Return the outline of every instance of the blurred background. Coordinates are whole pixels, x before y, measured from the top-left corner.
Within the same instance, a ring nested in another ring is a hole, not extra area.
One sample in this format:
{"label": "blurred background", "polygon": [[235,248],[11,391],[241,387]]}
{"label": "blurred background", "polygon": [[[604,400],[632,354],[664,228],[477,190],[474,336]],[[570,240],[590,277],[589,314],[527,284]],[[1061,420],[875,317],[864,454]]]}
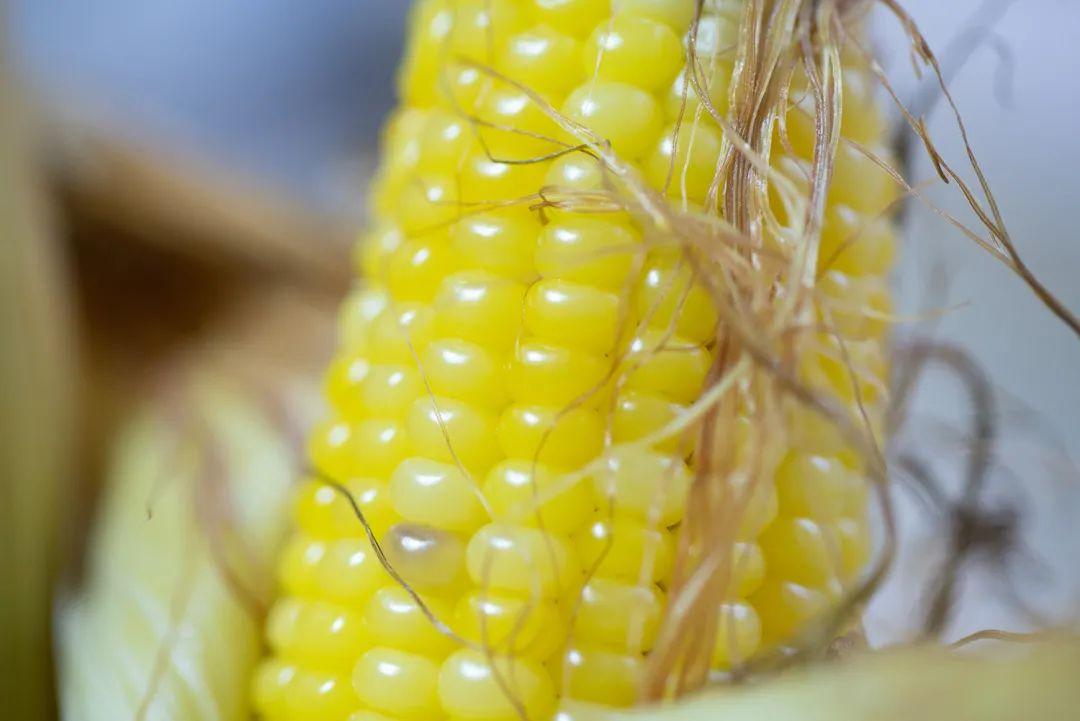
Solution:
{"label": "blurred background", "polygon": [[[60,589],[77,594],[86,563],[85,550],[117,431],[146,399],[170,407],[193,369],[209,366],[287,420],[277,425],[283,436],[294,436],[333,340],[333,310],[348,288],[350,245],[364,222],[364,200],[381,122],[394,103],[394,77],[408,3],[401,0],[92,0],[8,0],[3,50],[5,183],[20,200],[5,216],[13,234],[0,276],[11,291],[21,284],[39,289],[27,309],[6,294],[5,359],[24,374],[13,381],[4,423],[55,450],[50,468],[21,466],[25,478],[63,477],[51,492],[5,487],[9,515],[64,526],[56,547],[41,550],[60,571]],[[1080,603],[1077,455],[1080,451],[1080,343],[1011,274],[930,210],[915,202],[905,213],[905,243],[896,281],[907,322],[897,333],[900,344],[924,336],[946,341],[974,357],[996,389],[1000,431],[986,503],[1006,519],[1015,543],[977,555],[966,573],[949,638],[989,626],[1016,629],[1067,621]],[[939,58],[1020,253],[1067,307],[1080,310],[1080,245],[1076,232],[1080,50],[1080,5],[1072,0],[905,0]],[[870,638],[881,644],[909,638],[922,621],[915,613],[951,528],[948,509],[902,489],[902,552],[888,584],[869,609]],[[928,464],[946,496],[956,491],[968,454],[966,431],[972,411],[955,377],[930,372],[915,393],[911,422],[896,444]],[[965,151],[951,113],[913,73],[899,25],[879,10],[873,23],[882,63],[904,101],[929,104],[928,126],[944,156],[961,168]],[[7,616],[31,619],[4,641],[26,643],[50,631],[45,586],[35,608],[7,608]],[[33,534],[11,523],[7,533],[8,584],[28,583],[26,552],[10,552]],[[938,183],[926,192],[935,204],[968,222],[972,216],[958,190]],[[917,142],[909,162],[915,182],[934,177]],[[28,443],[4,425],[11,468]],[[253,367],[272,367],[278,374],[253,379]],[[51,329],[26,341],[28,327]]]}

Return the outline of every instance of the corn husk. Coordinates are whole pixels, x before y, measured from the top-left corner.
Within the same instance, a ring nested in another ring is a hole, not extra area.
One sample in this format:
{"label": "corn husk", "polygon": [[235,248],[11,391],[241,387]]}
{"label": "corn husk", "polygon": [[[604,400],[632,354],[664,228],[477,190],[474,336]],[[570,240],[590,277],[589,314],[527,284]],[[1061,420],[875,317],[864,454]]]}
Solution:
{"label": "corn husk", "polygon": [[62,257],[48,225],[48,208],[41,193],[27,125],[13,84],[0,67],[0,315],[0,588],[0,646],[4,660],[0,665],[0,693],[7,718],[47,719],[53,706],[49,653],[50,597],[60,530],[65,511],[63,484],[70,472],[72,403],[72,327]]}
{"label": "corn husk", "polygon": [[[102,498],[88,544],[82,580],[64,596],[58,615],[60,651],[60,700],[63,718],[78,721],[129,719],[192,719],[222,721],[248,718],[248,678],[261,650],[261,626],[273,585],[272,564],[287,525],[287,498],[299,471],[298,441],[318,398],[310,379],[327,327],[318,323],[323,311],[264,298],[253,313],[162,367],[141,403],[123,418],[108,443]],[[302,353],[281,352],[290,345]],[[283,332],[291,324],[301,331]]]}
{"label": "corn husk", "polygon": [[[110,484],[97,532],[92,536],[87,585],[63,610],[60,627],[63,644],[63,704],[65,719],[167,718],[236,719],[245,717],[246,675],[259,650],[259,623],[233,594],[215,562],[195,514],[197,475],[206,471],[198,444],[186,444],[180,429],[154,407],[137,414],[120,433],[107,475]],[[226,486],[245,516],[236,524],[245,543],[257,552],[257,562],[267,564],[283,526],[282,503],[289,484],[292,464],[287,445],[250,402],[220,381],[203,380],[193,401],[219,446],[227,468]]]}
{"label": "corn husk", "polygon": [[124,247],[166,253],[218,269],[243,269],[272,274],[311,286],[343,288],[348,282],[348,252],[355,233],[356,219],[344,212],[317,212],[298,200],[267,188],[265,183],[217,163],[194,148],[186,148],[164,138],[134,138],[121,122],[90,122],[91,109],[46,107],[42,110],[49,120],[44,134],[49,146],[47,171],[59,205],[72,222],[74,234],[83,240],[96,235],[111,247]]}
{"label": "corn husk", "polygon": [[850,662],[799,670],[786,676],[742,689],[732,688],[710,691],[663,710],[615,713],[575,709],[573,721],[791,721],[1058,721],[1077,718],[1080,707],[1080,644],[1059,641],[1019,654],[1007,654],[1008,658],[972,657],[937,647],[912,648],[857,656]]}

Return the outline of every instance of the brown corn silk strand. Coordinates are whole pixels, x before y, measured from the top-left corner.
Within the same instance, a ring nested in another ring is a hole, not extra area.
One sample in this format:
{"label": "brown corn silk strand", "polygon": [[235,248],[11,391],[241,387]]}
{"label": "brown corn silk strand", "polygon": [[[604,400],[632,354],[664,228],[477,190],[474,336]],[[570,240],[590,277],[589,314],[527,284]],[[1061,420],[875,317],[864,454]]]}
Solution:
{"label": "brown corn silk strand", "polygon": [[934,144],[923,117],[915,118],[896,94],[882,69],[857,42],[852,43],[870,60],[870,68],[891,97],[907,123],[920,139],[938,174],[945,183],[952,183],[957,187],[989,235],[984,238],[944,211],[930,204],[931,208],[1010,269],[1027,285],[1043,305],[1062,322],[1080,339],[1080,318],[1053,293],[1026,264],[1006,227],[1005,222],[989,183],[973,148],[962,115],[949,90],[942,70],[934,53],[912,17],[897,0],[865,0],[869,2],[879,2],[889,10],[900,24],[909,40],[913,65],[918,73],[922,66],[929,68],[954,118],[955,126],[961,137],[970,169],[976,177],[981,200],[967,182],[944,159]]}
{"label": "brown corn silk strand", "polygon": [[[778,317],[771,318],[761,308],[773,304],[780,274],[764,274],[751,249],[750,261],[760,272],[744,289],[729,285],[734,300],[749,311],[759,327],[781,331],[791,320],[808,318],[815,266],[824,202],[839,134],[839,53],[831,38],[832,25],[839,21],[839,11],[833,3],[749,2],[743,16],[728,125],[720,121],[726,139],[744,139],[742,149],[738,143],[728,143],[712,186],[723,189],[724,217],[756,247],[762,246],[768,215],[768,179],[761,170],[769,155],[774,124],[787,104],[787,89],[799,52],[814,91],[815,115],[815,144],[799,249],[786,275],[790,303],[777,303]],[[775,461],[776,433],[782,427],[775,384],[759,372],[754,372],[744,387],[741,400],[751,416],[748,458],[737,458],[735,425],[740,403],[729,395],[707,412],[698,441],[698,459],[682,531],[667,615],[650,658],[641,697],[651,701],[701,688],[708,679],[710,650],[719,632],[716,612],[726,595],[736,528],[759,478],[767,478]],[[738,339],[730,336],[722,315],[716,359],[706,383],[721,379],[741,354]],[[698,84],[698,96],[708,108],[711,102]],[[790,342],[784,354],[793,359],[795,351]],[[693,559],[691,548],[708,549]],[[691,29],[691,54],[696,50]]]}

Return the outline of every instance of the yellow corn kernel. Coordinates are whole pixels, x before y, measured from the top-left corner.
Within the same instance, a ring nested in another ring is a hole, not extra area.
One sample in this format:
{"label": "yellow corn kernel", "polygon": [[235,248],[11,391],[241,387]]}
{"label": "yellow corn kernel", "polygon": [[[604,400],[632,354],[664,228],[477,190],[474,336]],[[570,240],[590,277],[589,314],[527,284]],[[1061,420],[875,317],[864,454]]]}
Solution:
{"label": "yellow corn kernel", "polygon": [[586,34],[598,23],[610,14],[610,0],[527,0],[533,16],[537,21],[546,23],[567,33]]}
{"label": "yellow corn kernel", "polygon": [[419,240],[405,242],[388,257],[386,280],[388,288],[396,298],[409,301],[430,302],[434,297],[443,279],[455,270],[455,256],[443,237],[426,236]]}
{"label": "yellow corn kernel", "polygon": [[437,326],[443,335],[462,339],[496,350],[509,350],[520,331],[522,302],[525,294],[525,287],[518,283],[483,272],[470,272],[453,276],[444,281],[435,302],[437,317]]}
{"label": "yellow corn kernel", "polygon": [[352,666],[356,657],[366,646],[367,642],[361,618],[355,611],[324,602],[295,599],[288,599],[276,605],[267,621],[267,638],[271,646],[281,658],[295,662],[313,670],[336,672],[348,671]]}
{"label": "yellow corn kernel", "polygon": [[572,92],[565,102],[562,110],[570,118],[590,128],[601,139],[609,142],[615,151],[631,159],[637,159],[643,156],[660,129],[661,115],[655,99],[647,92],[629,84],[614,82],[585,83]]}
{"label": "yellow corn kernel", "polygon": [[391,222],[383,222],[363,238],[356,246],[355,256],[357,269],[362,276],[381,278],[385,276],[388,259],[402,244],[405,240],[405,235],[397,225]]}
{"label": "yellow corn kernel", "polygon": [[420,147],[419,134],[426,120],[426,114],[423,110],[412,108],[397,112],[390,118],[382,139],[381,148],[385,160],[376,179],[376,187],[374,193],[375,211],[388,215],[393,209],[393,202],[410,174],[419,166]]}
{"label": "yellow corn kernel", "polygon": [[644,664],[641,655],[609,651],[602,648],[580,646],[566,652],[564,692],[568,698],[618,707],[629,706],[635,701],[639,682],[644,670]]}
{"label": "yellow corn kernel", "polygon": [[362,289],[351,292],[342,305],[339,321],[339,339],[345,355],[349,355],[365,345],[375,321],[387,308],[390,299],[384,290],[370,289]]}
{"label": "yellow corn kernel", "polygon": [[851,489],[850,472],[837,458],[791,451],[776,471],[776,485],[781,511],[790,517],[805,517],[815,519],[834,519],[843,512],[845,499]]}
{"label": "yellow corn kernel", "polygon": [[361,539],[344,539],[328,542],[326,552],[317,568],[316,581],[322,594],[327,598],[343,603],[353,604],[367,597],[371,592],[376,583],[387,583],[387,577],[384,569],[375,556],[366,538]]}
{"label": "yellow corn kernel", "polygon": [[[537,270],[544,278],[554,278],[619,292],[628,284],[638,250],[639,236],[633,229],[624,224],[605,219],[586,216],[569,215],[545,226],[537,240],[536,261]],[[586,167],[583,171],[579,165],[564,165],[564,174],[571,175],[566,182],[572,183],[579,182],[594,170]]]}
{"label": "yellow corn kernel", "polygon": [[367,411],[359,392],[370,371],[371,366],[366,353],[354,351],[340,354],[332,363],[326,374],[324,386],[327,399],[334,410],[340,414],[344,420],[355,421],[362,419]]}
{"label": "yellow corn kernel", "polygon": [[482,487],[483,496],[487,499],[496,520],[519,525],[536,526],[560,533],[571,533],[582,527],[592,515],[592,496],[584,480],[567,484],[565,478],[542,464],[521,460],[508,460],[497,465],[488,475]]}
{"label": "yellow corn kernel", "polygon": [[818,288],[822,295],[821,301],[823,320],[843,336],[850,339],[878,339],[883,334],[892,311],[890,294],[884,279],[872,276],[853,277],[834,270],[828,272],[819,280]]}
{"label": "yellow corn kernel", "polygon": [[277,580],[284,593],[300,596],[318,597],[320,593],[317,582],[316,570],[326,553],[327,543],[306,538],[296,533],[285,545],[281,553],[277,569]]}
{"label": "yellow corn kernel", "polygon": [[414,363],[415,354],[423,350],[432,337],[435,326],[435,313],[431,307],[423,304],[402,302],[394,305],[378,315],[372,322],[368,340],[371,361],[382,363]]}
{"label": "yellow corn kernel", "polygon": [[507,41],[511,33],[517,30],[525,20],[517,3],[512,0],[430,0],[420,5],[421,16],[418,25],[411,28],[414,46],[412,51],[417,55],[423,55],[428,52],[445,54],[449,56],[464,56],[480,62],[491,62],[493,45],[497,48]]}
{"label": "yellow corn kernel", "polygon": [[619,518],[613,519],[599,518],[574,537],[574,544],[583,569],[594,572],[598,576],[637,581],[642,578],[652,581],[659,581],[667,576],[671,568],[674,555],[674,540],[671,532],[664,528],[651,528],[636,520]]}
{"label": "yellow corn kernel", "polygon": [[595,478],[597,504],[602,508],[612,508],[616,514],[640,519],[654,526],[672,526],[681,519],[689,486],[689,472],[681,459],[646,450],[625,447],[609,453],[603,469]]}
{"label": "yellow corn kernel", "polygon": [[503,407],[507,394],[503,391],[505,364],[502,357],[488,351],[484,346],[453,338],[432,341],[424,351],[421,362],[424,380],[433,394],[458,400],[480,407]]}
{"label": "yellow corn kernel", "polygon": [[419,398],[411,407],[406,422],[406,426],[413,452],[419,456],[449,463],[462,463],[466,468],[484,471],[497,459],[497,450],[489,440],[493,437],[496,419],[488,412],[454,399],[437,397]]}
{"label": "yellow corn kernel", "polygon": [[[351,504],[338,490],[317,479],[311,479],[304,482],[297,494],[294,516],[298,529],[309,537],[331,539],[363,536],[365,531]],[[398,518],[387,496],[385,485],[372,479],[351,479],[341,482],[360,509],[366,521],[378,536]]]}
{"label": "yellow corn kernel", "polygon": [[507,457],[537,461],[561,468],[575,468],[598,454],[603,445],[604,425],[598,412],[578,407],[567,409],[560,407],[533,405],[511,405],[504,413],[500,420],[497,433],[499,444]]}
{"label": "yellow corn kernel", "polygon": [[872,215],[883,213],[898,196],[896,183],[888,173],[877,163],[891,161],[888,151],[881,147],[869,147],[870,156],[862,149],[848,143],[840,143],[837,148],[833,180],[830,187],[829,200],[833,203],[847,205],[859,211]]}
{"label": "yellow corn kernel", "polygon": [[422,237],[443,232],[449,224],[461,215],[462,207],[458,192],[459,186],[455,176],[448,171],[414,176],[401,189],[394,217],[403,230],[411,236]]}
{"label": "yellow corn kernel", "polygon": [[504,524],[488,524],[472,535],[466,553],[466,564],[470,578],[477,586],[520,593],[529,596],[555,597],[580,580],[580,570],[569,542],[562,537],[542,530]]}
{"label": "yellow corn kernel", "polygon": [[641,652],[651,649],[657,631],[664,603],[663,593],[654,585],[639,585],[617,580],[598,577],[590,580],[581,591],[580,604],[577,611],[575,639],[585,644],[601,646],[627,652]]}
{"label": "yellow corn kernel", "polygon": [[723,603],[719,613],[717,637],[712,656],[712,667],[719,669],[727,669],[748,661],[760,645],[762,632],[759,617],[754,607],[745,601]]}
{"label": "yellow corn kernel", "polygon": [[678,403],[688,404],[699,396],[712,361],[709,353],[699,345],[674,336],[670,336],[654,331],[648,331],[631,342],[628,363],[630,370],[626,378],[626,389],[662,395]]}
{"label": "yellow corn kernel", "polygon": [[[555,694],[549,674],[539,663],[523,658],[495,658],[493,663],[480,652],[462,649],[450,656],[443,664],[439,674],[438,690],[443,709],[455,717],[465,719],[503,719],[520,718],[523,712],[527,718],[545,718],[555,707]],[[505,688],[513,689],[513,696],[509,695]]]}
{"label": "yellow corn kernel", "polygon": [[779,502],[777,490],[774,483],[756,482],[750,490],[743,488],[736,488],[739,492],[739,502],[743,504],[739,526],[737,530],[737,538],[743,540],[756,538],[771,524],[778,514]]}
{"label": "yellow corn kernel", "polygon": [[413,364],[377,364],[370,367],[358,389],[356,396],[368,416],[401,419],[415,400],[423,393],[423,384],[420,375]]}
{"label": "yellow corn kernel", "polygon": [[733,560],[729,588],[733,590],[730,595],[736,598],[744,598],[749,596],[759,588],[765,579],[767,568],[765,554],[759,543],[737,542],[734,547]]}
{"label": "yellow corn kernel", "polygon": [[870,558],[872,547],[869,527],[864,513],[857,518],[846,517],[838,520],[835,525],[834,530],[839,552],[840,575],[843,581],[850,582],[866,565]]}
{"label": "yellow corn kernel", "polygon": [[[585,73],[603,80],[630,83],[647,90],[655,91],[669,83],[678,71],[682,61],[683,53],[679,37],[668,25],[644,16],[617,13],[613,20],[597,26],[587,41],[582,59]],[[646,53],[650,62],[641,62]]]}
{"label": "yellow corn kernel", "polygon": [[316,541],[296,536],[286,550],[279,574],[284,588],[291,593],[302,596],[321,597],[350,605],[363,600],[379,586],[390,581],[365,539],[349,538],[327,541]]}
{"label": "yellow corn kernel", "polygon": [[423,126],[419,133],[419,155],[416,166],[422,171],[432,172],[457,169],[464,159],[476,146],[476,138],[468,121],[452,111],[440,109],[435,109],[428,113]]}
{"label": "yellow corn kernel", "polygon": [[[734,59],[736,51],[735,43],[738,39],[740,30],[739,26],[740,16],[746,5],[740,0],[712,0],[713,12],[702,14],[697,40],[699,52],[704,58],[727,57]],[[642,0],[647,3],[653,0]]]}
{"label": "yellow corn kernel", "polygon": [[542,280],[531,287],[525,299],[524,317],[526,330],[532,335],[541,340],[587,350],[598,354],[611,353],[615,348],[620,326],[620,300],[618,295],[580,284],[559,280]]}
{"label": "yellow corn kernel", "polygon": [[563,96],[584,78],[580,65],[580,42],[572,36],[557,31],[549,25],[539,25],[511,37],[499,60],[500,69],[510,78],[536,91],[553,96]]}
{"label": "yellow corn kernel", "polygon": [[565,636],[565,622],[558,606],[551,601],[511,595],[505,592],[479,590],[465,595],[458,603],[453,616],[454,630],[473,643],[485,644],[499,655],[507,654],[539,660],[546,660],[563,644]]}
{"label": "yellow corn kernel", "polygon": [[391,501],[397,514],[415,523],[426,524],[439,528],[458,531],[474,530],[488,519],[476,486],[456,465],[436,461],[421,457],[413,457],[402,462],[392,475],[388,490]]}
{"label": "yellow corn kernel", "polygon": [[510,364],[507,384],[513,401],[525,403],[550,403],[562,406],[577,401],[586,401],[595,406],[602,398],[600,394],[609,375],[610,362],[594,354],[531,340],[519,344]]}
{"label": "yellow corn kernel", "polygon": [[[571,153],[563,156],[552,162],[545,179],[545,184],[559,190],[565,190],[591,191],[602,187],[604,173],[600,162],[591,156]],[[591,220],[572,213],[565,213],[565,220],[587,222]]]}
{"label": "yellow corn kernel", "polygon": [[528,200],[544,180],[544,168],[536,162],[514,162],[529,159],[496,154],[490,149],[472,154],[464,163],[460,173],[460,185],[465,191],[460,199],[470,207],[481,205],[497,205]]}
{"label": "yellow corn kernel", "polygon": [[721,155],[721,135],[709,121],[694,122],[692,116],[685,116],[682,124],[677,131],[674,125],[665,129],[647,161],[647,173],[651,184],[659,188],[665,188],[668,195],[674,198],[684,198],[698,202],[704,201],[715,176],[718,159]]}
{"label": "yellow corn kernel", "polygon": [[372,711],[365,710],[363,711],[359,711],[349,716],[347,721],[398,721],[398,720],[380,713]]}
{"label": "yellow corn kernel", "polygon": [[849,275],[884,275],[890,270],[895,257],[897,238],[896,231],[887,218],[879,216],[867,216],[842,204],[830,204],[827,209],[825,221],[822,228],[821,245],[819,252],[819,271],[837,270]]}
{"label": "yellow corn kernel", "polygon": [[529,282],[534,275],[534,257],[537,233],[536,223],[530,216],[519,211],[502,210],[475,214],[463,219],[455,225],[452,231],[453,248],[459,255],[461,262],[520,282]]}
{"label": "yellow corn kernel", "polygon": [[391,648],[377,647],[362,654],[352,671],[352,681],[358,697],[365,705],[400,718],[422,720],[436,718],[440,711],[438,695],[439,665],[427,657]]}
{"label": "yellow corn kernel", "polygon": [[718,316],[712,299],[701,285],[694,283],[689,268],[677,265],[666,259],[656,258],[648,263],[639,283],[637,291],[637,311],[650,327],[665,332],[672,328],[681,336],[698,343],[703,343],[713,336]]}
{"label": "yellow corn kernel", "polygon": [[436,100],[451,109],[458,109],[464,113],[472,113],[476,111],[480,100],[490,89],[493,83],[490,76],[474,65],[452,58],[444,58],[445,64],[438,75],[439,82],[435,88],[426,88],[429,94],[432,90]]}
{"label": "yellow corn kernel", "polygon": [[789,639],[807,624],[827,608],[830,598],[830,590],[816,590],[777,576],[776,580],[771,579],[748,600],[758,613],[762,629],[762,644],[772,645]]}
{"label": "yellow corn kernel", "polygon": [[278,660],[264,662],[257,670],[253,682],[253,706],[264,718],[285,721],[344,721],[349,714],[360,705],[347,677],[338,676],[330,673],[306,669],[295,664]]}
{"label": "yellow corn kernel", "polygon": [[822,335],[805,349],[798,371],[801,380],[817,390],[822,391],[855,408],[859,402],[870,408],[881,403],[886,394],[887,372],[879,344],[873,341],[857,340],[845,340],[842,345],[832,335]]}
{"label": "yellow corn kernel", "polygon": [[[685,412],[685,407],[658,396],[629,390],[618,398],[612,421],[612,437],[615,442],[633,441],[661,432]],[[685,456],[694,446],[685,430],[668,436],[654,447],[658,450],[667,453],[682,452]]]}
{"label": "yellow corn kernel", "polygon": [[[736,599],[748,597],[761,587],[766,577],[767,565],[764,551],[759,544],[753,542],[737,541],[726,548],[727,563],[725,579],[725,596],[730,599]],[[692,547],[687,550],[687,558],[696,560],[702,556],[702,548]],[[668,576],[663,581],[664,585],[670,585],[672,579]],[[709,552],[715,552],[719,549],[713,548]]]}
{"label": "yellow corn kernel", "polygon": [[785,425],[789,430],[788,440],[792,448],[807,453],[825,456],[839,456],[846,448],[846,443],[840,432],[833,424],[826,422],[824,417],[815,410],[793,399],[789,399],[785,404]]}
{"label": "yellow corn kernel", "polygon": [[561,133],[559,127],[524,91],[500,84],[481,96],[477,113],[478,120],[477,131],[484,147],[493,159],[508,161],[526,161],[549,154],[563,147],[559,140]]}
{"label": "yellow corn kernel", "polygon": [[354,468],[361,467],[376,475],[381,475],[392,470],[407,455],[408,445],[402,424],[396,421],[380,419],[362,421],[355,424],[340,422],[324,424],[315,430],[309,442],[309,457],[317,470],[335,480],[347,479]]}
{"label": "yellow corn kernel", "polygon": [[[375,646],[397,649],[435,658],[442,658],[455,648],[454,642],[434,626],[413,597],[399,586],[388,586],[378,590],[368,601],[363,610],[363,621],[371,642]],[[450,619],[452,605],[438,598],[429,596],[423,599],[425,605],[438,619]]]}
{"label": "yellow corn kernel", "polygon": [[[663,98],[665,114],[668,120],[674,121],[683,118],[684,122],[692,122],[699,117],[702,124],[715,123],[711,112],[715,111],[722,117],[726,115],[728,108],[728,96],[732,69],[730,61],[721,61],[713,60],[701,75],[697,76],[690,75],[685,67],[678,74]],[[698,84],[705,90],[710,105],[703,105],[697,95]]]}
{"label": "yellow corn kernel", "polygon": [[[874,80],[868,73],[845,69],[842,80],[843,104],[841,116],[841,134],[846,139],[863,143],[880,142],[884,128],[882,113],[873,98]],[[790,97],[795,106],[789,112],[786,118],[788,137],[797,154],[804,158],[811,158],[814,138],[813,103],[812,92],[803,68],[799,67],[793,79]]]}
{"label": "yellow corn kernel", "polygon": [[839,576],[839,560],[834,537],[829,539],[830,529],[809,519],[781,517],[774,521],[761,537],[761,543],[769,568],[781,577],[815,588],[825,587]]}

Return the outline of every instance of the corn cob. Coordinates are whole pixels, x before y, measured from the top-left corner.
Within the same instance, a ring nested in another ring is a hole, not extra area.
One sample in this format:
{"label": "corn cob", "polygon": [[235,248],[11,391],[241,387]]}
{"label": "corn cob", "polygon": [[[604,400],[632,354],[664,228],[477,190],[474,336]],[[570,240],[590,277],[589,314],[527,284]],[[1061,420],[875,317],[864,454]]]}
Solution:
{"label": "corn cob", "polygon": [[[604,188],[603,169],[590,155],[553,153],[568,136],[527,90],[602,137],[674,205],[694,210],[706,201],[723,135],[687,86],[684,46],[694,12],[694,0],[424,0],[414,7],[401,77],[402,106],[389,121],[372,200],[375,227],[358,246],[361,285],[342,308],[341,350],[326,377],[331,417],[310,436],[310,458],[319,475],[304,482],[295,505],[296,533],[280,561],[281,595],[266,624],[270,653],[253,680],[254,708],[269,720],[546,719],[575,702],[623,707],[633,702],[663,611],[695,454],[678,436],[642,445],[699,399],[716,352],[717,311],[709,295],[664,248],[649,247],[640,223],[624,213],[576,212],[568,206],[529,210],[541,188],[587,193]],[[822,418],[792,407],[787,452],[740,523],[712,661],[719,672],[787,642],[853,580],[869,554],[865,488],[855,457]],[[818,255],[820,302],[847,341],[841,347],[827,334],[798,360],[799,377],[850,404],[860,400],[876,420],[886,368],[881,339],[889,298],[884,276],[893,258],[893,229],[880,215],[892,199],[886,176],[866,157],[840,144]],[[696,50],[708,69],[710,101],[722,114],[727,106],[740,3],[706,3]],[[843,135],[871,148],[881,143],[883,123],[860,74],[845,72]],[[811,153],[813,123],[795,110],[788,117],[787,141],[770,162],[796,179]],[[346,487],[405,587],[384,570],[347,500],[326,478]],[[583,466],[593,468],[584,482],[564,482]],[[428,611],[452,631],[436,628]]]}

